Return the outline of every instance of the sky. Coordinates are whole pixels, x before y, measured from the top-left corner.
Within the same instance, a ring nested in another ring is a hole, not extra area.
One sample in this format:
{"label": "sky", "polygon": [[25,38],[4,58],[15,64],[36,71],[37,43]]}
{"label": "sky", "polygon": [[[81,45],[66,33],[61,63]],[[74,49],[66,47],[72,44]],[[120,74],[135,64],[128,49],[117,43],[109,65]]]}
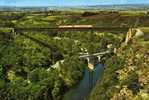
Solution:
{"label": "sky", "polygon": [[0,0],[0,6],[70,6],[85,5],[103,5],[118,4],[149,4],[149,0]]}

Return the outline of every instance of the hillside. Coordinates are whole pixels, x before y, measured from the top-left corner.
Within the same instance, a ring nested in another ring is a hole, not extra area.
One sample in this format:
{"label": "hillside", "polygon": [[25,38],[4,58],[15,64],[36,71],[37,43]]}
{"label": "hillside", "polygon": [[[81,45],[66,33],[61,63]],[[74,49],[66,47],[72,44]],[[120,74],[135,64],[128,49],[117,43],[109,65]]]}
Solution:
{"label": "hillside", "polygon": [[125,46],[123,45],[119,48],[118,49],[115,55],[114,55],[105,62],[105,69],[104,74],[102,80],[99,80],[96,86],[92,92],[90,98],[90,100],[148,100],[149,98],[149,50],[149,41],[145,41],[141,39],[133,39],[133,40],[129,45]]}

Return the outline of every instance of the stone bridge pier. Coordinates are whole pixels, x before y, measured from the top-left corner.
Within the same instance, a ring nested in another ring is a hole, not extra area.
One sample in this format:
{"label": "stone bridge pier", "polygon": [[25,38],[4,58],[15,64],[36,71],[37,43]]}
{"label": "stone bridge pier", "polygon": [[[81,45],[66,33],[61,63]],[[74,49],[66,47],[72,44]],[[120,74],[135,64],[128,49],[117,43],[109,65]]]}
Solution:
{"label": "stone bridge pier", "polygon": [[100,61],[101,56],[100,58],[100,56],[91,56],[86,58],[88,63],[88,67],[90,70],[94,70],[96,63],[97,65]]}

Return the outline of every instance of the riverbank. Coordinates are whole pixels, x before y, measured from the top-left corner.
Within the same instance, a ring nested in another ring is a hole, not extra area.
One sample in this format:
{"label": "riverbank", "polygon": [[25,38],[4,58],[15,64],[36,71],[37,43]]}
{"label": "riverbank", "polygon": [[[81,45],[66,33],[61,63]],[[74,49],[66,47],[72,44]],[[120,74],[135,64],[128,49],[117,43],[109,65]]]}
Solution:
{"label": "riverbank", "polygon": [[76,87],[72,89],[67,93],[66,94],[63,99],[64,100],[83,100],[88,97],[88,96],[96,84],[97,81],[101,79],[104,69],[104,68],[103,64],[100,63],[96,65],[94,70],[92,72],[86,67],[84,71],[83,80],[81,80],[81,81]]}

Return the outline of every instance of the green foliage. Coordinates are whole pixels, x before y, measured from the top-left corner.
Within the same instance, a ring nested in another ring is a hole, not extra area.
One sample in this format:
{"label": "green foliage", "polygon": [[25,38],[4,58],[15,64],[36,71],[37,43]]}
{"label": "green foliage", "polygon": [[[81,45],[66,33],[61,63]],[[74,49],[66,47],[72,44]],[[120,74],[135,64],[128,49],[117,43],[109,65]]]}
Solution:
{"label": "green foliage", "polygon": [[84,70],[83,66],[86,66],[82,63],[84,62],[79,61],[78,58],[78,57],[73,56],[75,57],[71,57],[65,58],[65,59],[63,63],[60,63],[60,68],[58,69],[59,71],[59,75],[64,81],[67,86],[70,87],[77,83],[83,75],[82,76],[83,72],[83,68]]}
{"label": "green foliage", "polygon": [[145,43],[140,40],[141,41],[137,41],[133,40],[133,43],[128,45],[129,46],[123,47],[123,46],[118,49],[116,55],[115,55],[107,60],[105,63],[105,68],[106,68],[104,73],[103,78],[101,81],[100,80],[91,94],[90,99],[91,100],[99,100],[100,97],[100,100],[124,100],[122,99],[131,100],[147,100],[149,95],[148,94],[148,88],[149,84],[148,71],[149,70],[148,65],[148,55],[146,55],[148,48],[148,42],[145,42],[147,43],[143,45],[140,43]]}
{"label": "green foliage", "polygon": [[[79,83],[83,75],[83,71],[86,66],[79,58],[79,53],[94,53],[102,51],[107,49],[109,44],[111,47],[110,49],[118,48],[123,40],[125,35],[115,35],[111,33],[103,33],[90,31],[86,32],[53,32],[55,34],[51,36],[52,32],[37,32],[34,31],[19,33],[14,36],[11,28],[1,28],[0,31],[0,100],[61,100],[64,94],[70,89]],[[148,92],[148,87],[149,77],[147,44],[140,44],[134,41],[133,45],[129,45],[126,47],[121,47],[117,50],[116,54],[111,57],[106,57],[105,68],[106,66],[105,72],[103,78],[100,83],[96,86],[91,95],[91,100],[124,100],[122,99],[131,100],[148,100],[149,97]],[[98,18],[94,18],[94,16],[90,18],[86,17],[81,17],[75,12],[76,16],[71,16],[67,17],[65,14],[57,12],[55,13],[60,15],[50,16],[46,14],[29,15],[22,13],[15,12],[17,13],[1,13],[0,18],[1,26],[13,27],[42,28],[42,27],[46,28],[53,27],[58,25],[81,24],[89,24],[101,26],[111,26],[112,16],[108,17],[110,15],[98,16]],[[122,21],[118,21],[117,26]]]}
{"label": "green foliage", "polygon": [[[18,37],[17,35],[15,41],[16,45],[20,48],[20,50],[24,53],[21,55],[22,59],[21,58],[23,65],[32,66],[38,66],[36,67],[42,66],[49,67],[48,64],[50,64],[50,60],[51,60],[50,57],[51,51],[47,48],[46,48],[43,46],[42,46],[35,42],[30,39],[27,39],[26,37],[18,35]],[[48,60],[49,62],[47,62]]]}
{"label": "green foliage", "polygon": [[[52,60],[51,55],[53,51],[49,48],[44,46],[36,41],[32,40],[32,38],[26,38],[25,36],[19,35],[19,34],[15,36],[15,39],[10,42],[6,42],[4,39],[0,43],[1,48],[0,51],[1,58],[0,63],[0,72],[1,76],[4,76],[5,76],[5,79],[2,77],[0,82],[0,99],[7,100],[50,100],[48,99],[56,100],[60,100],[64,94],[66,90],[70,89],[70,87],[74,85],[79,81],[83,71],[83,63],[77,59],[79,58],[77,57],[68,58],[78,52],[75,50],[73,52],[73,48],[68,45],[70,45],[74,44],[75,49],[78,49],[75,45],[74,41],[70,39],[56,40],[50,37],[45,34],[41,34],[41,33],[35,35],[32,33],[28,33],[29,36],[32,37],[34,36],[34,39],[40,40],[42,42],[47,43],[50,47],[54,47],[57,43],[57,46],[65,56],[65,62],[60,65],[58,69],[56,69],[50,68],[52,64]],[[3,74],[4,68],[1,66],[4,66],[7,65],[11,66],[11,68],[6,68],[4,73]],[[66,79],[67,80],[68,78],[69,82],[67,83]]]}

